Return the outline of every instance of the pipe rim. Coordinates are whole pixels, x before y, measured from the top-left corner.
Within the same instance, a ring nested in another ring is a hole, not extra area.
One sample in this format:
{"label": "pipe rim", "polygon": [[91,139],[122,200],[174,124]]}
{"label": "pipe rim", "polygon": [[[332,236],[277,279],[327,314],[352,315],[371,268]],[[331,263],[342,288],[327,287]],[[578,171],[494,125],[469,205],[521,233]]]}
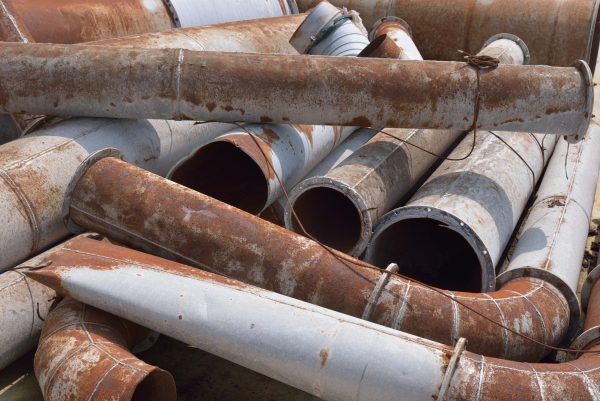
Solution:
{"label": "pipe rim", "polygon": [[596,283],[600,278],[600,264],[593,269],[593,270],[588,273],[588,276],[583,285],[581,293],[581,304],[584,311],[587,311],[592,289]]}
{"label": "pipe rim", "polygon": [[569,342],[573,341],[581,329],[581,323],[582,309],[576,293],[565,281],[556,275],[548,271],[533,267],[527,266],[509,270],[499,274],[496,280],[498,289],[512,280],[520,278],[536,278],[544,281],[555,287],[565,298],[569,307],[570,313],[569,324],[566,335],[566,341]]}
{"label": "pipe rim", "polygon": [[360,238],[354,245],[352,249],[343,252],[355,257],[357,257],[364,253],[369,243],[373,230],[373,221],[370,216],[368,211],[368,207],[355,189],[340,181],[332,179],[326,176],[321,176],[308,179],[297,185],[290,195],[290,203],[284,201],[284,224],[287,229],[294,231],[295,226],[291,209],[300,197],[312,189],[323,188],[331,189],[340,193],[352,203],[356,210],[361,222]]}
{"label": "pipe rim", "polygon": [[586,350],[590,348],[594,343],[600,339],[600,326],[596,326],[589,329],[581,334],[571,343],[570,348],[580,350]]}
{"label": "pipe rim", "polygon": [[565,140],[571,144],[577,143],[583,140],[589,129],[593,115],[594,99],[594,88],[593,77],[589,64],[584,60],[578,60],[572,65],[578,69],[587,88],[586,97],[586,109],[584,112],[584,119],[575,133],[564,136]]}
{"label": "pipe rim", "polygon": [[317,36],[324,30],[330,27],[334,24],[336,18],[343,14],[341,10],[326,1],[322,1],[310,12],[294,33],[289,42],[300,54],[305,54],[319,42]]}
{"label": "pipe rim", "polygon": [[375,228],[365,254],[365,261],[372,264],[374,260],[373,250],[376,242],[384,231],[394,224],[401,221],[413,219],[433,220],[445,224],[447,228],[457,233],[464,239],[474,252],[480,264],[481,270],[481,293],[494,291],[496,287],[496,280],[495,267],[487,248],[478,235],[464,222],[456,216],[445,211],[434,207],[420,206],[406,206],[394,210],[385,215],[379,222]]}
{"label": "pipe rim", "polygon": [[494,35],[487,39],[482,48],[483,49],[487,47],[497,40],[504,39],[512,41],[520,47],[523,53],[524,57],[524,65],[529,65],[531,60],[531,54],[527,45],[521,38],[516,35],[508,33],[501,33]]}
{"label": "pipe rim", "polygon": [[413,32],[410,24],[403,19],[399,17],[395,16],[388,16],[381,18],[374,23],[368,37],[370,41],[372,41],[379,36],[379,30],[381,26],[387,23],[396,23],[400,25],[407,33],[412,40],[413,36]]}
{"label": "pipe rim", "polygon": [[593,73],[595,72],[598,53],[600,42],[600,20],[598,17],[600,10],[600,0],[596,0],[594,5],[592,18],[590,22],[590,25],[588,37],[588,48],[586,56],[589,61],[591,72]]}

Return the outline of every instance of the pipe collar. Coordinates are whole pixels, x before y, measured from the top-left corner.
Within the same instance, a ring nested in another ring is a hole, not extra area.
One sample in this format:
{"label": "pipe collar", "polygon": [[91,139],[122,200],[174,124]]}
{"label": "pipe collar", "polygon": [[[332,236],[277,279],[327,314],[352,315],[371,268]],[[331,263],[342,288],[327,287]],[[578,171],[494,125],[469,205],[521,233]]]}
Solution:
{"label": "pipe collar", "polygon": [[339,9],[326,1],[322,1],[311,11],[303,22],[298,28],[290,40],[290,44],[301,54],[306,54],[326,36],[337,28],[338,26],[351,19],[351,15],[346,15]]}
{"label": "pipe collar", "polygon": [[492,36],[485,42],[482,48],[485,48],[491,45],[495,41],[503,39],[512,41],[518,46],[519,46],[522,51],[524,60],[523,65],[529,65],[531,60],[531,55],[528,47],[524,41],[516,35],[508,33],[501,33]]}

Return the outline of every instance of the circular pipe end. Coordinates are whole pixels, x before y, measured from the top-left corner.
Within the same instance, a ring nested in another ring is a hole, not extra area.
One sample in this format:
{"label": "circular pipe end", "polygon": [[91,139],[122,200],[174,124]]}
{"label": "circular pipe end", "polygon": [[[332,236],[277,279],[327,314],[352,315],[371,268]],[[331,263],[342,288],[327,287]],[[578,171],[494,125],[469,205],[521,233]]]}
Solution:
{"label": "circular pipe end", "polygon": [[[355,190],[341,182],[327,177],[314,177],[303,182],[296,187],[290,195],[290,200],[295,211],[303,226],[310,235],[320,242],[335,249],[355,257],[360,256],[367,247],[372,231],[373,222],[364,201]],[[284,218],[286,228],[301,234],[304,233],[292,214],[290,206],[286,204]]]}
{"label": "circular pipe end", "polygon": [[600,265],[597,266],[589,273],[587,278],[583,285],[581,293],[581,303],[583,310],[587,311],[588,306],[592,290],[597,281],[600,279]]}
{"label": "circular pipe end", "polygon": [[578,60],[572,65],[580,71],[582,78],[587,89],[586,94],[586,108],[583,112],[584,118],[578,129],[575,133],[564,137],[566,141],[572,144],[577,143],[583,140],[588,130],[593,117],[594,97],[594,89],[593,76],[590,68],[587,62],[583,60]]}
{"label": "circular pipe end", "polygon": [[289,42],[300,54],[305,54],[309,52],[311,48],[319,42],[320,33],[334,25],[336,18],[342,14],[341,10],[326,1],[322,1],[310,12],[292,36]]}
{"label": "circular pipe end", "polygon": [[387,16],[380,19],[375,22],[372,29],[369,34],[369,40],[373,41],[373,40],[382,35],[385,34],[388,29],[403,29],[412,39],[413,35],[412,29],[406,21],[401,18],[394,16]]}
{"label": "circular pipe end", "polygon": [[527,266],[526,267],[516,268],[501,273],[496,279],[497,287],[499,288],[505,285],[511,280],[519,278],[536,278],[544,281],[554,286],[565,298],[570,309],[569,326],[566,335],[567,341],[572,341],[577,335],[581,327],[581,317],[582,313],[580,303],[575,291],[562,279],[549,271]]}
{"label": "circular pipe end", "polygon": [[483,45],[482,49],[487,47],[497,40],[503,39],[513,41],[516,45],[520,47],[523,53],[524,59],[524,65],[529,65],[531,60],[531,55],[528,47],[524,41],[516,35],[508,33],[501,33],[492,36]]}
{"label": "circular pipe end", "polygon": [[476,292],[489,292],[495,289],[495,271],[494,264],[485,245],[473,230],[457,217],[442,210],[431,207],[419,206],[406,206],[387,213],[376,227],[366,253],[365,261],[381,267],[391,263],[397,263],[403,272],[414,273],[414,278],[442,289]]}

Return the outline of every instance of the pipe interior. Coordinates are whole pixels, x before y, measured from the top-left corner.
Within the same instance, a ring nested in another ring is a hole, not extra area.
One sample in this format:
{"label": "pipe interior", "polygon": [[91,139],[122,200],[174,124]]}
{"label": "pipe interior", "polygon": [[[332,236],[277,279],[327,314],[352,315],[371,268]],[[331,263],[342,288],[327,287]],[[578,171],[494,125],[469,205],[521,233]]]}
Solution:
{"label": "pipe interior", "polygon": [[259,165],[249,156],[234,145],[228,142],[218,141],[209,144],[201,148],[189,159],[176,169],[171,178],[175,182],[253,214],[259,214],[266,204],[268,197],[268,183]]}
{"label": "pipe interior", "polygon": [[402,274],[438,288],[457,291],[481,292],[482,268],[474,249],[462,235],[448,228],[445,224],[434,219],[422,219],[406,219],[391,225],[380,234],[372,245],[371,262],[377,266],[384,268],[391,263],[397,263]]}
{"label": "pipe interior", "polygon": [[154,370],[147,375],[137,386],[131,399],[131,401],[176,401],[176,397],[177,391],[171,375],[167,372],[160,370]]}
{"label": "pipe interior", "polygon": [[[352,250],[360,239],[362,227],[360,212],[349,198],[337,190],[325,187],[317,187],[308,189],[298,197],[294,204],[294,209],[306,231],[320,242],[337,250],[348,253]],[[303,233],[296,219],[292,216],[294,231]]]}

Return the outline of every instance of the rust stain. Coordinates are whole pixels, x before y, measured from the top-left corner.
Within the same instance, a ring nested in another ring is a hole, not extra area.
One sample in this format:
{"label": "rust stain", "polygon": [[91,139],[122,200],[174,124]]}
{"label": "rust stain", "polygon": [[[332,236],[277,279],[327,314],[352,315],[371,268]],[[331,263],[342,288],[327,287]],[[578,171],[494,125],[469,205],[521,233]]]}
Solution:
{"label": "rust stain", "polygon": [[324,348],[325,349],[321,349],[319,353],[320,360],[320,364],[321,368],[324,368],[326,366],[329,356],[329,350]]}

